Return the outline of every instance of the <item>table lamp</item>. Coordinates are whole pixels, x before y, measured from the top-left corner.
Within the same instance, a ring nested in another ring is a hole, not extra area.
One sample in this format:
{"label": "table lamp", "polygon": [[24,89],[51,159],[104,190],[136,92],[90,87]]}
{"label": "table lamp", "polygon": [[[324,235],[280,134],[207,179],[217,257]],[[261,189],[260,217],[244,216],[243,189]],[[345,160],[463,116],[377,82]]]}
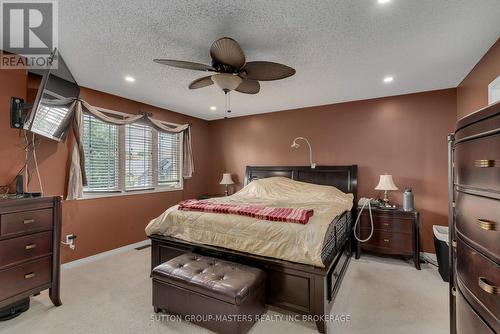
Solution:
{"label": "table lamp", "polygon": [[231,174],[229,173],[223,173],[222,179],[221,179],[220,183],[221,185],[225,185],[225,196],[228,196],[229,192],[228,191],[228,186],[234,184],[234,182],[231,177]]}
{"label": "table lamp", "polygon": [[389,202],[388,191],[393,191],[398,189],[393,180],[392,175],[386,174],[380,176],[379,182],[375,189],[376,190],[384,191],[384,196],[383,200],[384,204],[384,207],[390,207]]}

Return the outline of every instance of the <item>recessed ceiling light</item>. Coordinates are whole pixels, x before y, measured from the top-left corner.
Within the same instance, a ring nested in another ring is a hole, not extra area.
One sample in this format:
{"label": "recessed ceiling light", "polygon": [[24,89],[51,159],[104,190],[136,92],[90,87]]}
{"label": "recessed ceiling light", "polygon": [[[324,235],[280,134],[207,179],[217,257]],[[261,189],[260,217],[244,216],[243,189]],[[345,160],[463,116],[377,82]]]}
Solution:
{"label": "recessed ceiling light", "polygon": [[391,76],[388,76],[384,77],[383,81],[385,82],[383,83],[390,83],[395,79]]}
{"label": "recessed ceiling light", "polygon": [[135,82],[136,80],[134,77],[130,76],[126,76],[125,79],[126,81],[131,82]]}
{"label": "recessed ceiling light", "polygon": [[378,0],[378,3],[381,4],[385,4],[390,2],[392,0]]}
{"label": "recessed ceiling light", "polygon": [[214,106],[212,106],[211,105],[210,110],[214,111],[218,109]]}

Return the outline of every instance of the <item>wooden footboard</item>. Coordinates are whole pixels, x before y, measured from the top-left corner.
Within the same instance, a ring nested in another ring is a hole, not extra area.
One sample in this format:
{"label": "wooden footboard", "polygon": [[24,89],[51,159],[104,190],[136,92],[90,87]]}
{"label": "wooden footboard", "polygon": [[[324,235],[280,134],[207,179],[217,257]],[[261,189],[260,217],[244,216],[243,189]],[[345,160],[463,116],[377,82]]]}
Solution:
{"label": "wooden footboard", "polygon": [[327,268],[321,268],[239,252],[218,247],[196,244],[169,237],[154,235],[150,237],[152,241],[152,268],[175,257],[187,252],[192,252],[261,268],[267,273],[266,288],[266,303],[281,308],[301,314],[315,316],[310,318],[315,320],[319,332],[326,333],[325,316],[329,314],[335,297],[351,257],[351,242],[347,241],[341,251],[335,257]]}

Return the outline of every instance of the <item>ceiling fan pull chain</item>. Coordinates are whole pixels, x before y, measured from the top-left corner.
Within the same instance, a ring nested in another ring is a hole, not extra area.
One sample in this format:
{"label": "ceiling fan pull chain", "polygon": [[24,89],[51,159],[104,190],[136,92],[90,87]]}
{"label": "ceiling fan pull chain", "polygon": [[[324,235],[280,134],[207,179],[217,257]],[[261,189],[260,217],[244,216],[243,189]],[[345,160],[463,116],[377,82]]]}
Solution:
{"label": "ceiling fan pull chain", "polygon": [[228,101],[228,92],[226,89],[224,92],[225,95],[224,96],[225,101],[223,102],[225,102],[224,113],[225,113],[224,118],[227,118]]}
{"label": "ceiling fan pull chain", "polygon": [[230,113],[231,113],[231,98],[229,97],[231,97],[230,93],[232,92],[228,92],[228,105],[227,112]]}

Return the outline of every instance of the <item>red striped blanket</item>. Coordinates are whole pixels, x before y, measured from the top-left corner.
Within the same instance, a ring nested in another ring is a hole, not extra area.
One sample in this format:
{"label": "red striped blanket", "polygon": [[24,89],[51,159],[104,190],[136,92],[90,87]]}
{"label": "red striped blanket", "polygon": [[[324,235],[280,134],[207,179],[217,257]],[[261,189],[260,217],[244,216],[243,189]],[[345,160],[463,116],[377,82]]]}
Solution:
{"label": "red striped blanket", "polygon": [[313,216],[314,211],[310,209],[277,208],[273,207],[265,207],[250,205],[240,205],[210,202],[205,200],[197,200],[191,199],[179,203],[179,210],[188,211],[195,211],[215,213],[233,214],[247,216],[254,218],[272,221],[304,224],[308,223],[310,217]]}

